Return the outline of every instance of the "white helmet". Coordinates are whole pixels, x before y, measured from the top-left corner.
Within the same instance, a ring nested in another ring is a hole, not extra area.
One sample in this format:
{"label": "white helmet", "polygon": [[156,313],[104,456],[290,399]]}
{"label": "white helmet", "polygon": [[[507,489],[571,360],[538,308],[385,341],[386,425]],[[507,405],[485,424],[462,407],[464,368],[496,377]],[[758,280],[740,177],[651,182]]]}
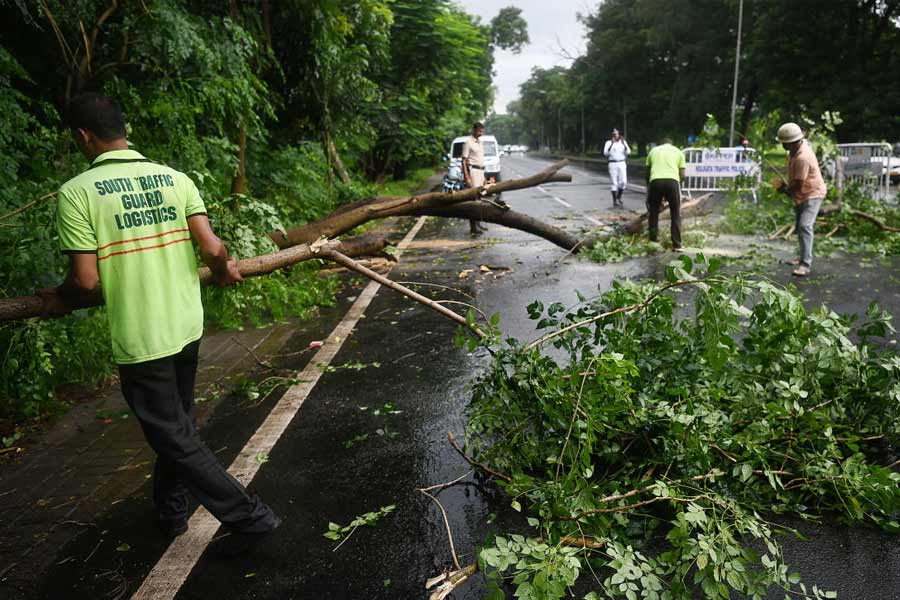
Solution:
{"label": "white helmet", "polygon": [[782,125],[777,132],[777,141],[784,144],[791,143],[801,140],[804,136],[800,126],[793,122],[789,122]]}

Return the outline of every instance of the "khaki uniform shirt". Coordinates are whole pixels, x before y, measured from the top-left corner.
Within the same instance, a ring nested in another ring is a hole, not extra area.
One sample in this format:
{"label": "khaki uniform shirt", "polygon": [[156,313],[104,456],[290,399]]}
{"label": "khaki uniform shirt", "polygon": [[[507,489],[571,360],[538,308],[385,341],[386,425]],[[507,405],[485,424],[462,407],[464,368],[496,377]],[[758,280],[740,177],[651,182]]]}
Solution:
{"label": "khaki uniform shirt", "polygon": [[464,159],[468,159],[469,165],[479,167],[484,167],[485,163],[484,156],[484,149],[480,138],[477,139],[473,136],[469,136],[464,143],[462,151],[462,156]]}
{"label": "khaki uniform shirt", "polygon": [[802,204],[812,198],[825,198],[827,189],[822,176],[816,156],[808,142],[804,141],[794,155],[788,157],[788,175],[790,182],[798,180],[803,181],[800,189],[794,193],[793,198],[796,204]]}

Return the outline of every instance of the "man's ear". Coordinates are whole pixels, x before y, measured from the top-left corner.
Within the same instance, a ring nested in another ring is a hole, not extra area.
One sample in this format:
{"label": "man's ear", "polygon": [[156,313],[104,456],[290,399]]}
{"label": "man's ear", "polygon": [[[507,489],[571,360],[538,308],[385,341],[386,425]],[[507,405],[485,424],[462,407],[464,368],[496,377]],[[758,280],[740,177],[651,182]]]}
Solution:
{"label": "man's ear", "polygon": [[91,141],[92,135],[89,131],[81,128],[77,128],[72,130],[72,134],[77,146],[82,150],[83,150],[89,147]]}

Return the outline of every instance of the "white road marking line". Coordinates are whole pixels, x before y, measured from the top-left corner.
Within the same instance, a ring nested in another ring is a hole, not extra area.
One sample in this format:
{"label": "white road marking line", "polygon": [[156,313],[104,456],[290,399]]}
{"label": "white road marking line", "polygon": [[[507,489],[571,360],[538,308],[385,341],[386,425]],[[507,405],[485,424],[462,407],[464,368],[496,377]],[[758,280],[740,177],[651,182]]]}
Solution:
{"label": "white road marking line", "polygon": [[586,220],[597,226],[603,225],[602,222],[573,208],[571,204],[548,191],[541,186],[536,186],[537,189],[546,195],[550,197],[564,206],[573,210],[577,214]]}
{"label": "white road marking line", "polygon": [[[381,286],[372,280],[366,287],[302,372],[297,376],[300,382],[288,389],[235,459],[228,470],[245,486],[250,483],[263,464],[257,457],[270,452],[295,416],[325,370],[352,331]],[[131,600],[173,600],[220,526],[220,522],[201,506],[190,519],[188,531],[174,540],[134,594]],[[398,246],[398,255],[409,245],[426,221],[424,216],[419,218]]]}

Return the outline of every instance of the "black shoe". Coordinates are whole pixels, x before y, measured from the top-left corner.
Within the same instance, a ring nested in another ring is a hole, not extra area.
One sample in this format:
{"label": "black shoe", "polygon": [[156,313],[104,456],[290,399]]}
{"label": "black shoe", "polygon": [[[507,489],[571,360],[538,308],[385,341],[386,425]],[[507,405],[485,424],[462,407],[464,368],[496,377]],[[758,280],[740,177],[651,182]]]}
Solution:
{"label": "black shoe", "polygon": [[240,532],[234,531],[217,538],[212,541],[209,546],[209,550],[212,556],[223,557],[233,557],[248,553],[274,532],[281,525],[281,519],[275,516],[275,520],[271,529],[259,532]]}
{"label": "black shoe", "polygon": [[158,526],[163,535],[169,539],[173,539],[185,533],[188,529],[188,521],[187,517],[180,517],[182,518],[168,519],[159,518],[157,521]]}

